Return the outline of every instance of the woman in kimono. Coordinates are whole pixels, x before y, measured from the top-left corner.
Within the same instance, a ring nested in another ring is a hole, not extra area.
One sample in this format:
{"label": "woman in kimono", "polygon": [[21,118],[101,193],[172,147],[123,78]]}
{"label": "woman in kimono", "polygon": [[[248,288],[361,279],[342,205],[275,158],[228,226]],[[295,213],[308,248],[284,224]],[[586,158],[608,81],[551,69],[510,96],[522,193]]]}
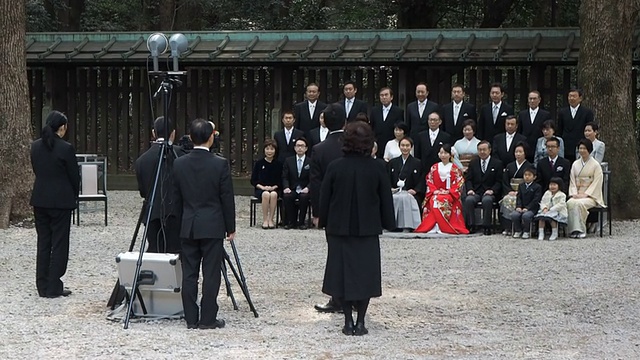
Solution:
{"label": "woman in kimono", "polygon": [[[590,155],[600,163],[602,163],[604,158],[605,150],[605,143],[597,139],[598,132],[599,126],[594,122],[588,122],[585,126],[584,130],[584,134],[585,138],[591,141],[593,146],[593,150]],[[576,160],[580,157],[578,152],[578,148],[576,148]]]}
{"label": "woman in kimono", "polygon": [[456,165],[452,163],[452,150],[450,144],[445,144],[441,146],[438,154],[441,162],[433,165],[426,179],[427,188],[423,208],[423,218],[422,222],[415,232],[443,233],[454,234],[469,234],[465,226],[460,195],[464,185],[464,178],[461,171]]}
{"label": "woman in kimono", "polygon": [[462,167],[459,166],[462,171],[466,171],[466,167],[473,156],[477,155],[477,145],[479,144],[480,140],[475,137],[476,128],[476,124],[474,120],[469,119],[463,122],[463,138],[455,142],[454,146],[455,152],[455,156],[458,160]]}
{"label": "woman in kimono", "polygon": [[523,179],[524,170],[529,167],[534,167],[526,158],[528,153],[528,144],[521,142],[516,145],[514,152],[516,160],[506,165],[503,176],[503,194],[507,194],[500,201],[501,222],[503,226],[503,235],[507,236],[511,236],[511,213],[515,210],[517,190],[519,184],[522,183]]}
{"label": "woman in kimono", "polygon": [[398,232],[403,229],[412,230],[419,226],[421,219],[418,199],[422,200],[420,194],[425,192],[420,190],[421,186],[421,161],[411,155],[413,148],[413,142],[410,137],[406,137],[401,140],[399,145],[401,152],[401,156],[391,159],[387,166],[393,194],[394,212]]}
{"label": "woman in kimono", "polygon": [[593,145],[591,141],[587,139],[581,139],[578,144],[578,150],[580,157],[573,163],[570,174],[569,199],[567,202],[568,216],[568,230],[572,238],[586,238],[586,223],[588,215],[588,210],[597,206],[604,206],[602,189],[603,179],[603,174],[600,163],[589,155],[593,150]]}

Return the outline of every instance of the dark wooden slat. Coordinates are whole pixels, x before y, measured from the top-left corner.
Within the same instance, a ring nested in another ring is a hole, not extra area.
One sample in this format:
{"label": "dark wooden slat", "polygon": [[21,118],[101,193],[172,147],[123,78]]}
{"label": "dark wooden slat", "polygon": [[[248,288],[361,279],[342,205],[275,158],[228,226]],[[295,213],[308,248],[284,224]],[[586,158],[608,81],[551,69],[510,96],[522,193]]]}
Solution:
{"label": "dark wooden slat", "polygon": [[78,106],[77,110],[78,128],[78,145],[76,149],[76,152],[89,153],[87,141],[88,141],[88,123],[87,112],[89,109],[87,98],[87,68],[78,68]]}
{"label": "dark wooden slat", "polygon": [[305,72],[304,68],[298,68],[296,71],[296,83],[295,87],[296,89],[294,98],[292,104],[298,103],[299,102],[304,101],[305,97],[304,94],[305,94],[307,82],[305,80]]}
{"label": "dark wooden slat", "polygon": [[328,94],[329,102],[337,102],[342,96],[343,84],[349,80],[345,80],[349,78],[341,77],[340,74],[340,69],[331,69],[331,76],[330,93]]}
{"label": "dark wooden slat", "polygon": [[69,141],[74,147],[78,152],[78,130],[77,107],[77,76],[75,68],[67,68],[68,76],[68,91],[66,95],[67,99],[67,109],[66,114],[69,121],[70,125],[67,132],[67,137]]}
{"label": "dark wooden slat", "polygon": [[32,117],[34,120],[34,137],[39,136],[42,125],[43,116],[42,111],[44,104],[44,70],[38,68],[35,72],[35,83],[33,87],[33,93],[35,97],[35,109],[32,109]]}
{"label": "dark wooden slat", "polygon": [[221,103],[220,99],[222,94],[221,71],[217,68],[211,71],[211,85],[214,90],[209,99],[210,103],[209,104],[210,110],[211,108],[210,118],[216,125],[219,129],[221,126],[220,118],[221,110]]}
{"label": "dark wooden slat", "polygon": [[213,121],[211,117],[211,109],[209,105],[211,94],[211,74],[208,69],[202,69],[202,85],[201,89],[202,97],[200,111],[200,116],[202,116],[209,121]]}
{"label": "dark wooden slat", "polygon": [[517,96],[516,82],[515,75],[515,70],[511,69],[507,69],[507,82],[505,87],[506,91],[505,101],[506,101],[514,106],[514,110],[517,110],[517,104],[519,100],[516,96]]}
{"label": "dark wooden slat", "polygon": [[244,95],[243,91],[244,79],[244,72],[242,68],[236,68],[235,71],[235,106],[233,126],[235,147],[235,168],[236,174],[243,172],[243,154],[245,151],[246,143],[244,140],[243,128],[247,126],[243,111]]}
{"label": "dark wooden slat", "polygon": [[140,137],[142,130],[141,122],[142,104],[144,103],[142,86],[144,86],[141,70],[138,68],[134,68],[132,74],[131,98],[132,104],[131,131],[131,153],[130,155],[134,161],[141,155],[143,147],[141,147]]}
{"label": "dark wooden slat", "polygon": [[563,85],[562,89],[563,89],[562,93],[563,97],[563,106],[568,106],[568,102],[567,95],[569,91],[574,85],[572,81],[572,77],[571,70],[570,68],[564,68],[563,73]]}
{"label": "dark wooden slat", "polygon": [[108,172],[113,173],[119,173],[120,165],[118,157],[119,141],[118,143],[120,125],[119,122],[118,109],[119,101],[119,78],[121,74],[118,68],[113,68],[110,72],[110,84],[108,96],[109,98],[109,114],[107,124],[109,140],[108,143],[108,159],[109,163]]}
{"label": "dark wooden slat", "polygon": [[489,70],[483,69],[485,70],[481,70],[481,89],[479,89],[481,97],[481,104],[489,103],[490,99],[490,87],[491,83]]}
{"label": "dark wooden slat", "polygon": [[558,95],[558,70],[556,67],[552,67],[550,71],[550,84],[553,84],[557,86],[550,86],[548,111],[550,111],[553,117],[553,119],[557,119],[556,114],[557,116],[557,110],[561,100]]}
{"label": "dark wooden slat", "polygon": [[[256,131],[258,144],[257,149],[254,149],[252,156],[255,158],[256,154],[260,154],[264,143],[264,139],[270,137],[270,134],[266,134],[267,125],[269,122],[270,111],[268,116],[267,114],[267,110],[265,105],[267,92],[267,83],[266,79],[268,75],[267,71],[263,68],[258,71],[257,100],[256,106],[258,123]],[[271,119],[271,121],[277,121],[277,119]]]}
{"label": "dark wooden slat", "polygon": [[[231,140],[232,134],[231,130],[232,112],[232,76],[233,74],[231,69],[226,69],[223,71],[224,87],[222,92],[223,96],[223,121],[221,135],[222,140],[221,149],[224,155],[227,159],[231,159]],[[235,165],[232,161],[232,171]]]}
{"label": "dark wooden slat", "polygon": [[528,93],[530,89],[530,80],[529,75],[530,75],[528,70],[524,68],[520,70],[520,89],[519,93],[520,97],[520,110],[524,110],[528,108]]}
{"label": "dark wooden slat", "polygon": [[324,102],[329,102],[328,91],[328,73],[326,68],[324,68],[318,71],[318,82],[320,94],[319,99]]}
{"label": "dark wooden slat", "polygon": [[153,102],[150,98],[152,89],[150,88],[149,77],[146,69],[141,69],[141,78],[142,94],[140,99],[141,103],[141,123],[140,125],[142,130],[140,135],[141,139],[142,149],[146,150],[149,146],[149,143],[151,139],[151,131],[153,118],[152,111]]}
{"label": "dark wooden slat", "polygon": [[[467,89],[468,96],[469,98],[469,102],[476,106],[477,110],[479,111],[482,101],[478,93],[478,74],[476,69],[470,69],[469,72],[469,83]],[[477,122],[479,119],[473,119]]]}
{"label": "dark wooden slat", "polygon": [[133,160],[130,155],[132,143],[130,135],[129,105],[130,85],[130,70],[126,68],[121,71],[120,97],[119,106],[119,117],[118,122],[119,126],[118,137],[118,156],[119,170],[120,170],[126,173],[133,173]]}
{"label": "dark wooden slat", "polygon": [[246,95],[246,113],[245,117],[246,121],[246,140],[247,148],[244,154],[244,162],[247,167],[248,172],[252,170],[253,156],[255,149],[256,138],[254,130],[257,128],[255,112],[256,112],[255,105],[256,92],[255,89],[255,81],[256,75],[254,69],[249,69],[246,74],[247,82],[243,90]]}

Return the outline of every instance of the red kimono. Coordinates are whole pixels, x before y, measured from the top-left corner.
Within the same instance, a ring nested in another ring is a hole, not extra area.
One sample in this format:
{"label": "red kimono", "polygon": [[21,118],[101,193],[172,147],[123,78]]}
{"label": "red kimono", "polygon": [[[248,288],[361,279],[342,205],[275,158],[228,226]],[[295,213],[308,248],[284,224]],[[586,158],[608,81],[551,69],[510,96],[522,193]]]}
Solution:
{"label": "red kimono", "polygon": [[437,225],[441,233],[458,234],[467,234],[469,233],[465,226],[464,218],[462,213],[461,192],[464,186],[464,178],[459,168],[453,163],[449,175],[449,179],[442,179],[437,168],[443,163],[437,163],[432,166],[426,179],[427,189],[423,206],[423,215],[421,224],[415,230],[415,232],[429,232]]}

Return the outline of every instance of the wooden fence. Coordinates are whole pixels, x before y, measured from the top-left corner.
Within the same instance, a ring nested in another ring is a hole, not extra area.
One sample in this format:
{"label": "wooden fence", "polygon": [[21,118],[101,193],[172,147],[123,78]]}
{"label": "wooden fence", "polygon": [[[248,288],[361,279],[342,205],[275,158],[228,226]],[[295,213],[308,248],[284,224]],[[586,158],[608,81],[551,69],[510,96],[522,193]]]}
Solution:
{"label": "wooden fence", "polygon": [[[494,81],[502,82],[506,89],[506,101],[521,109],[526,107],[527,93],[534,88],[542,94],[543,106],[554,115],[559,107],[565,106],[567,90],[576,83],[575,67],[535,66],[495,67],[430,66],[380,67],[328,67],[320,68],[287,66],[279,67],[188,67],[182,84],[173,90],[170,105],[171,119],[177,119],[177,136],[184,134],[189,121],[198,117],[215,122],[221,134],[221,152],[232,161],[233,175],[244,176],[250,172],[254,159],[259,158],[263,141],[272,134],[272,129],[279,125],[280,119],[273,117],[304,99],[305,83],[318,82],[322,101],[333,102],[341,99],[343,82],[353,80],[359,89],[357,96],[372,105],[376,103],[378,89],[384,86],[391,87],[395,95],[394,103],[403,107],[414,99],[415,83],[428,82],[431,100],[442,104],[450,101],[451,84],[461,83],[465,86],[468,100],[479,106],[489,101],[489,85]],[[110,174],[132,174],[134,160],[149,147],[152,120],[162,114],[161,97],[152,98],[161,81],[147,77],[147,69],[143,67],[57,67],[53,68],[29,67],[30,86],[34,134],[38,134],[44,117],[51,108],[65,112],[70,119],[69,138],[79,152],[108,155]]]}

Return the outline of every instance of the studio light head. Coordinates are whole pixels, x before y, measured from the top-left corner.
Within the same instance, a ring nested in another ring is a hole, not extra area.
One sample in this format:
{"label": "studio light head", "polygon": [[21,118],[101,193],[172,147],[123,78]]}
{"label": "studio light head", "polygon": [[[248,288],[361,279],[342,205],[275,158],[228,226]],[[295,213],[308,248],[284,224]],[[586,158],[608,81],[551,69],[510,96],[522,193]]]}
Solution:
{"label": "studio light head", "polygon": [[171,49],[171,56],[173,59],[173,71],[179,71],[178,66],[178,59],[183,52],[187,51],[188,45],[188,41],[185,35],[179,33],[175,33],[177,34],[172,35],[169,40],[169,44]]}
{"label": "studio light head", "polygon": [[167,52],[170,47],[171,50],[171,56],[173,59],[173,71],[178,73],[178,59],[188,48],[188,40],[183,34],[179,33],[173,34],[169,39],[162,33],[154,33],[148,37],[147,43],[147,47],[150,52],[153,59],[154,65],[153,72],[159,72],[158,61],[159,56]]}
{"label": "studio light head", "polygon": [[162,54],[166,53],[169,47],[169,43],[165,35],[161,33],[154,33],[148,37],[147,42],[147,47],[150,52],[153,59],[153,71],[157,72],[159,68],[158,61],[158,57]]}

